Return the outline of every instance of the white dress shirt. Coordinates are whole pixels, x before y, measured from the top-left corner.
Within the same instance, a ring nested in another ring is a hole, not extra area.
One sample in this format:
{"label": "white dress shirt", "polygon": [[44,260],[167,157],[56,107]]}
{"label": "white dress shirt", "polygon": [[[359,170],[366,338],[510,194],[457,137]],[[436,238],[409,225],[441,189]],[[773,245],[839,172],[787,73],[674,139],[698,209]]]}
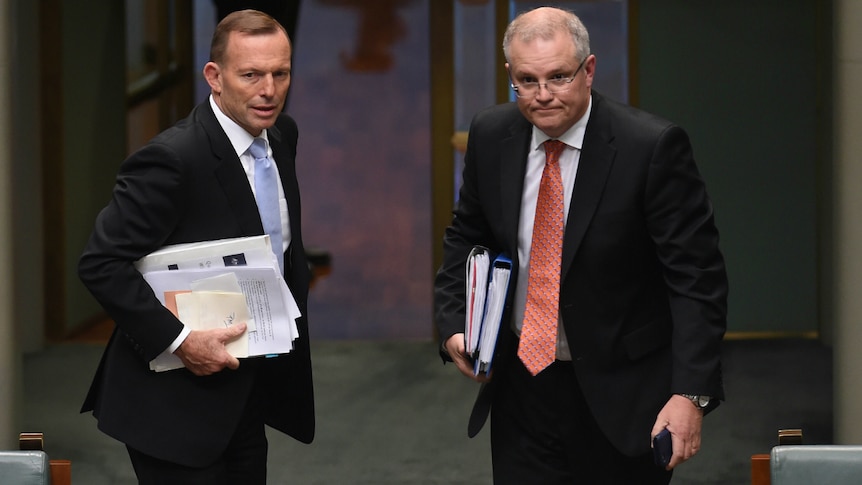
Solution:
{"label": "white dress shirt", "polygon": [[[248,132],[223,113],[210,94],[209,102],[218,122],[228,137],[242,165],[253,193],[255,192],[254,181],[254,170],[255,164],[254,157],[247,151],[254,139]],[[283,251],[287,250],[291,240],[288,210],[283,188],[279,175],[278,180],[279,205],[281,217],[283,241],[282,243]],[[188,327],[184,326],[183,330],[166,350],[167,353],[173,353],[183,342],[191,331]],[[274,160],[271,147],[268,141],[267,130],[263,130],[259,137],[266,140],[267,153],[270,158]],[[277,174],[278,172],[277,164],[273,164]]]}
{"label": "white dress shirt", "polygon": [[[518,254],[519,268],[514,297],[513,324],[515,332],[519,335],[524,319],[529,272],[529,266],[533,227],[540,183],[546,159],[543,143],[551,138],[534,126],[533,128],[521,202],[518,237]],[[584,115],[568,130],[561,136],[555,139],[564,142],[566,146],[560,156],[559,161],[564,192],[564,221],[567,222],[571,198],[577,173],[586,127],[591,112],[592,98]],[[557,348],[557,360],[572,360],[563,326],[558,324],[560,320],[558,317]]]}

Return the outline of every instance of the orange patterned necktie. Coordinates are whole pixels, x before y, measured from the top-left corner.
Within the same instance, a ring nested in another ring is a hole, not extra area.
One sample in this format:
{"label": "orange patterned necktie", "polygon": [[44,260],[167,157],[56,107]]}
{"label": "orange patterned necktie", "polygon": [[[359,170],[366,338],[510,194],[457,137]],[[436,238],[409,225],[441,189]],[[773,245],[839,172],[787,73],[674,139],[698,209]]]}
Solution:
{"label": "orange patterned necktie", "polygon": [[518,356],[532,375],[536,375],[555,361],[556,351],[562,247],[564,227],[564,194],[559,163],[559,158],[566,144],[557,140],[549,140],[544,143],[546,154],[546,162],[543,171],[537,200],[530,255],[528,284],[525,313],[518,351]]}

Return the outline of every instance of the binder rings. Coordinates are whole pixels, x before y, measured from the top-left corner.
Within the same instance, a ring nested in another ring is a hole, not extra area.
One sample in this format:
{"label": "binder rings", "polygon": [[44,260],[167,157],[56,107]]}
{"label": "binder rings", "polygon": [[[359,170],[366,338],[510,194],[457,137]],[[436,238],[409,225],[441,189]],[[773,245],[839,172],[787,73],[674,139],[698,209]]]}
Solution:
{"label": "binder rings", "polygon": [[471,356],[474,362],[474,375],[490,372],[495,348],[502,321],[502,317],[508,291],[512,265],[511,259],[502,253],[492,259],[489,250],[481,246],[475,246],[468,256],[466,266],[466,295],[465,346],[467,354]]}

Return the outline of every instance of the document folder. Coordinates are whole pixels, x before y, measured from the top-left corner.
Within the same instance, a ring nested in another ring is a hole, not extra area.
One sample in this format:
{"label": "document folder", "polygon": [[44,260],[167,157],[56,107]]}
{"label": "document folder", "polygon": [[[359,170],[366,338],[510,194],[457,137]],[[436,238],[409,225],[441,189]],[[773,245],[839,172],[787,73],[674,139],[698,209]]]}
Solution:
{"label": "document folder", "polygon": [[465,346],[467,354],[471,356],[474,362],[474,375],[490,372],[495,348],[502,321],[503,312],[508,291],[512,265],[511,259],[503,254],[496,255],[492,263],[489,250],[481,246],[475,246],[467,258],[466,300],[467,308],[465,326]]}
{"label": "document folder", "polygon": [[[247,331],[228,345],[228,351],[236,357],[241,358],[291,353],[295,339],[299,336],[296,321],[302,314],[282,275],[267,235],[172,245],[154,252],[135,262],[135,266],[152,289],[157,299],[191,330],[205,330],[242,322],[247,323]],[[165,351],[149,363],[152,371],[160,372],[183,367],[182,362],[175,354]]]}

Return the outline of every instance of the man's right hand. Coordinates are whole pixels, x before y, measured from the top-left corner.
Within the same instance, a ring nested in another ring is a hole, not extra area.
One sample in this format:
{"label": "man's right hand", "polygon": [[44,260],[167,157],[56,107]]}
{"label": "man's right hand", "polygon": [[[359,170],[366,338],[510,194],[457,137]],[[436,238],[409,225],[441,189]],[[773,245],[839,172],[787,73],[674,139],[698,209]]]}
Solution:
{"label": "man's right hand", "polygon": [[466,376],[478,382],[489,382],[490,376],[483,373],[474,376],[473,367],[473,363],[466,353],[464,341],[465,336],[464,333],[458,333],[453,335],[445,342],[444,347],[447,352],[458,369]]}
{"label": "man's right hand", "polygon": [[246,331],[246,323],[239,323],[223,329],[217,329],[197,331],[191,331],[187,337],[173,353],[180,358],[187,369],[199,376],[209,375],[219,372],[225,368],[235,369],[239,368],[239,360],[226,351],[225,343],[234,339]]}

